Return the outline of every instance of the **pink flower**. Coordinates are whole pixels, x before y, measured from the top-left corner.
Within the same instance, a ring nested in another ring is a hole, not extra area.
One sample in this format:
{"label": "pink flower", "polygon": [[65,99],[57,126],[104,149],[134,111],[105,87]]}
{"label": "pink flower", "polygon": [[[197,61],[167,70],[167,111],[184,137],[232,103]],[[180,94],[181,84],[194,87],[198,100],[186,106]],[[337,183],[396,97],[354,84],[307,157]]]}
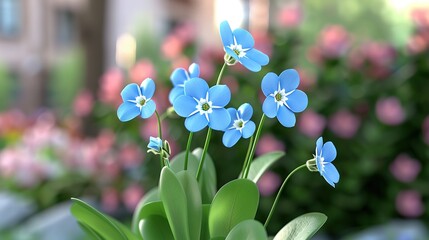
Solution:
{"label": "pink flower", "polygon": [[183,40],[179,37],[175,35],[171,34],[165,38],[165,39],[161,46],[161,51],[164,57],[169,60],[172,60],[179,57],[182,53],[185,44]]}
{"label": "pink flower", "polygon": [[401,123],[405,120],[405,114],[400,102],[399,101],[396,97],[387,97],[389,98],[384,98],[377,101],[376,106],[376,114],[379,120],[383,123],[389,125],[397,125]]}
{"label": "pink flower", "polygon": [[429,145],[429,116],[427,116],[424,120],[422,125],[423,135],[424,142],[428,145]]}
{"label": "pink flower", "polygon": [[318,41],[318,45],[320,48],[322,55],[328,59],[333,58],[337,58],[344,55],[346,53],[350,46],[351,39],[348,32],[340,25],[330,25],[332,26],[325,27],[322,31],[319,37]]}
{"label": "pink flower", "polygon": [[152,79],[156,78],[156,71],[154,66],[152,62],[148,59],[143,59],[136,63],[129,72],[131,81],[138,84],[139,85],[147,78],[152,78]]}
{"label": "pink flower", "polygon": [[122,194],[122,200],[128,210],[133,211],[138,204],[141,198],[143,197],[144,193],[143,188],[140,186],[136,184],[132,184],[128,186]]}
{"label": "pink flower", "polygon": [[344,138],[352,138],[356,133],[359,128],[360,124],[360,119],[356,116],[347,110],[344,109],[337,112],[329,118],[329,121],[328,126],[330,130],[338,136]]}
{"label": "pink flower", "polygon": [[118,69],[111,69],[102,76],[98,96],[101,102],[112,105],[112,106],[116,108],[117,107],[122,103],[122,99],[120,94],[123,88],[124,80],[121,71]]}
{"label": "pink flower", "polygon": [[304,111],[298,119],[298,127],[301,132],[305,135],[312,138],[315,138],[321,135],[326,125],[326,120],[323,116],[318,114],[309,108],[308,110]]}
{"label": "pink flower", "polygon": [[420,193],[414,190],[405,190],[400,192],[399,192],[396,198],[396,208],[398,212],[402,215],[406,217],[413,218],[421,216],[424,212],[424,206],[422,202],[421,195]]}
{"label": "pink flower", "polygon": [[101,205],[104,211],[111,213],[115,212],[118,209],[119,205],[119,195],[116,189],[110,187],[103,190],[101,196]]}
{"label": "pink flower", "polygon": [[409,39],[407,45],[408,52],[411,54],[419,54],[423,52],[427,49],[429,48],[429,41],[428,41],[420,34],[416,34]]}
{"label": "pink flower", "polygon": [[119,156],[122,166],[126,168],[130,168],[138,166],[143,160],[143,153],[137,145],[133,143],[125,143],[121,148],[119,152]]}
{"label": "pink flower", "polygon": [[262,155],[269,152],[276,151],[284,151],[285,149],[284,143],[280,141],[270,134],[266,134],[262,136],[257,144],[256,149],[256,155]]}
{"label": "pink flower", "polygon": [[281,8],[277,16],[277,20],[278,24],[282,27],[289,28],[295,28],[299,26],[301,24],[302,20],[302,10],[300,5],[296,4],[289,4]]}
{"label": "pink flower", "polygon": [[406,154],[399,154],[391,164],[390,166],[390,170],[396,179],[397,179],[402,182],[411,182],[415,180],[421,169],[421,166],[420,162]]}
{"label": "pink flower", "polygon": [[76,116],[83,117],[89,115],[93,109],[94,101],[92,94],[87,90],[84,90],[77,94],[77,95],[74,101],[73,106],[73,111]]}
{"label": "pink flower", "polygon": [[411,17],[415,25],[419,28],[429,28],[429,8],[425,8],[421,7],[423,8],[417,8],[412,10],[411,13]]}
{"label": "pink flower", "polygon": [[269,196],[273,194],[279,187],[281,183],[281,179],[279,175],[271,171],[266,171],[261,177],[257,183],[257,185],[262,196]]}

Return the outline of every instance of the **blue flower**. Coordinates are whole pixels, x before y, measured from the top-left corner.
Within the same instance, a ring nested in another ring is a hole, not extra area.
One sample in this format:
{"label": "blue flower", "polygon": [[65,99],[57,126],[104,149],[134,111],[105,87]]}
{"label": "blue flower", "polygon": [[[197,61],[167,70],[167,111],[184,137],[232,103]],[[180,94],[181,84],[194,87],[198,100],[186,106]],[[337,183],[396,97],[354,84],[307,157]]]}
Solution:
{"label": "blue flower", "polygon": [[253,109],[251,105],[246,103],[240,106],[237,110],[233,108],[227,109],[231,118],[231,122],[225,132],[222,139],[223,143],[226,147],[231,147],[236,144],[241,137],[246,139],[252,136],[255,130],[255,123],[249,119],[253,116]]}
{"label": "blue flower", "polygon": [[174,87],[173,88],[170,92],[169,96],[169,100],[172,105],[174,101],[178,96],[184,95],[184,83],[190,79],[195,77],[199,77],[200,71],[199,65],[195,63],[194,63],[189,66],[189,72],[187,71],[183,68],[178,68],[173,71],[170,77]]}
{"label": "blue flower", "polygon": [[152,98],[155,91],[155,84],[153,80],[148,78],[141,83],[140,87],[134,83],[129,84],[122,90],[121,95],[123,102],[119,107],[117,111],[117,115],[120,120],[124,122],[132,119],[139,115],[143,118],[148,118],[153,115],[156,109],[156,105]]}
{"label": "blue flower", "polygon": [[283,126],[288,127],[294,127],[296,120],[294,113],[301,112],[307,107],[308,101],[307,95],[303,91],[295,89],[299,86],[299,76],[297,71],[293,69],[284,70],[279,76],[271,72],[265,75],[262,81],[261,86],[263,92],[266,98],[263,104],[263,111],[266,116],[270,118],[276,117]]}
{"label": "blue flower", "polygon": [[339,182],[340,177],[339,173],[335,166],[332,163],[336,157],[337,153],[334,144],[331,142],[327,142],[323,145],[323,138],[321,137],[317,140],[316,145],[315,156],[316,164],[317,168],[320,173],[331,186],[335,187],[335,184]]}
{"label": "blue flower", "polygon": [[162,140],[158,137],[154,138],[156,137],[150,137],[150,140],[148,146],[149,150],[152,150],[159,153],[161,151],[162,147]]}
{"label": "blue flower", "polygon": [[254,49],[254,40],[251,34],[247,31],[243,29],[239,28],[232,31],[227,21],[225,21],[220,24],[220,33],[225,52],[235,60],[229,63],[229,59],[225,58],[226,62],[232,65],[237,61],[250,70],[254,72],[257,72],[261,70],[261,66],[264,66],[268,64],[269,60],[268,56],[258,50]]}
{"label": "blue flower", "polygon": [[231,118],[228,112],[224,107],[229,103],[231,96],[229,88],[225,85],[217,85],[210,88],[209,87],[206,81],[200,78],[192,78],[185,82],[184,90],[185,94],[176,98],[173,104],[173,106],[177,114],[183,117],[186,117],[185,126],[189,131],[194,132],[200,131],[208,125],[211,128],[215,130],[223,130],[227,128],[230,122]]}

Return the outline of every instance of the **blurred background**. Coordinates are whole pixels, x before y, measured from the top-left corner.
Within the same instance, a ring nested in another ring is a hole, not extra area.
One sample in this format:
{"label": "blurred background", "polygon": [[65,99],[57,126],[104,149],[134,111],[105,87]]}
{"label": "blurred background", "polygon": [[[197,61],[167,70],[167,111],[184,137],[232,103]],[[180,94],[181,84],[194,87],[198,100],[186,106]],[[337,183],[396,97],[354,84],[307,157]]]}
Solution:
{"label": "blurred background", "polygon": [[[148,76],[157,82],[156,98],[159,113],[169,108],[170,73],[177,67],[187,68],[193,61],[200,65],[202,77],[213,84],[223,63],[223,53],[218,27],[219,21],[228,20],[233,28],[240,27],[248,29],[254,36],[257,48],[270,56],[270,63],[258,73],[252,73],[238,65],[229,67],[222,82],[230,87],[234,96],[229,106],[237,107],[246,101],[253,105],[255,123],[261,114],[260,80],[268,72],[281,73],[285,68],[296,68],[301,74],[300,88],[309,96],[309,108],[297,116],[297,126],[291,129],[282,128],[276,120],[267,120],[257,150],[258,155],[275,150],[285,150],[287,155],[257,182],[262,196],[257,218],[264,222],[280,183],[290,171],[312,157],[316,138],[322,136],[336,145],[338,153],[335,163],[342,177],[334,190],[318,174],[299,172],[289,182],[268,231],[273,235],[287,222],[304,213],[314,211],[325,213],[329,218],[316,239],[429,239],[429,69],[429,2],[425,0],[333,0],[329,1],[231,0],[91,0],[0,0],[0,213],[0,239],[84,239],[82,234],[69,212],[70,197],[81,197],[99,209],[127,223],[139,199],[157,183],[160,168],[157,159],[145,152],[148,138],[157,134],[155,118],[120,123],[116,116],[116,108],[121,103],[120,92],[125,84],[132,82],[140,83]],[[221,133],[215,131],[209,151],[217,166],[219,186],[238,176],[247,148],[247,141],[242,140],[231,150],[221,144]],[[187,133],[183,126],[183,119],[172,117],[165,121],[164,130],[175,154],[185,148]],[[195,135],[192,148],[202,147],[205,131]]]}

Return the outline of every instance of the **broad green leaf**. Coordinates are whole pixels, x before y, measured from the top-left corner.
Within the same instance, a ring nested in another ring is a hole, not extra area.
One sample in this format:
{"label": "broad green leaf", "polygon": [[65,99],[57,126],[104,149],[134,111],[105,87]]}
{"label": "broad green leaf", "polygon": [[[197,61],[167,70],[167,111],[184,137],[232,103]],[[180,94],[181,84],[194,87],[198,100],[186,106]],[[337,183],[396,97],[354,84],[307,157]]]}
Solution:
{"label": "broad green leaf", "polygon": [[[210,155],[206,154],[204,164],[202,168],[202,172],[199,184],[200,186],[201,191],[202,195],[202,202],[206,204],[207,202],[207,204],[211,203],[216,193],[217,189],[217,185],[216,170],[212,159]],[[192,153],[198,160],[198,165],[201,158],[202,153],[202,149],[200,148],[196,148]]]}
{"label": "broad green leaf", "polygon": [[327,216],[321,213],[315,212],[311,212],[313,213],[308,213],[300,216],[294,219],[282,228],[276,235],[273,240],[303,240],[310,239],[323,225],[327,221]]}
{"label": "broad green leaf", "polygon": [[266,170],[278,160],[285,155],[285,153],[280,151],[276,151],[278,152],[271,152],[254,159],[251,164],[247,178],[251,180],[256,183]]}
{"label": "broad green leaf", "polygon": [[145,213],[142,213],[143,209],[146,204],[151,202],[160,201],[159,197],[158,188],[156,187],[152,189],[147,193],[145,194],[138,204],[134,212],[132,222],[132,228],[133,232],[137,233],[139,232],[138,225],[139,221],[144,217],[141,216]]}
{"label": "broad green leaf", "polygon": [[209,229],[208,224],[208,218],[211,205],[209,204],[203,204],[202,212],[202,216],[201,233],[200,238],[201,240],[210,239]]}
{"label": "broad green leaf", "polygon": [[209,216],[209,230],[211,238],[220,237],[226,237],[231,230],[239,223],[245,220],[254,219],[258,207],[259,199],[259,194],[258,189],[255,183],[247,179],[236,179],[224,185],[215,196],[211,205]]}
{"label": "broad green leaf", "polygon": [[143,240],[174,240],[174,238],[169,225],[167,219],[163,217],[155,215],[151,215],[151,216],[141,220],[139,224],[139,229]]}
{"label": "broad green leaf", "polygon": [[[171,160],[170,168],[174,171],[173,172],[177,173],[184,170],[184,165],[186,154],[186,152],[182,152],[178,154]],[[191,172],[195,177],[197,172],[199,162],[199,158],[198,160],[197,157],[190,153],[188,157],[188,166],[187,170]]]}
{"label": "broad green leaf", "polygon": [[188,171],[182,171],[177,173],[177,177],[183,188],[185,192],[187,201],[188,223],[189,229],[190,239],[199,239],[201,230],[202,210],[201,194],[199,188],[198,183],[194,175],[193,175]]}
{"label": "broad green leaf", "polygon": [[159,187],[159,191],[161,200],[163,204],[168,221],[174,237],[176,239],[186,240],[190,239],[189,230],[188,218],[187,203],[187,198],[184,190],[182,186],[174,172],[170,169],[168,167],[164,167],[161,172]]}
{"label": "broad green leaf", "polygon": [[255,220],[251,219],[250,220],[246,220],[241,222],[238,224],[230,231],[225,240],[235,240],[239,239],[254,240],[266,240],[267,238],[267,234],[265,229],[263,225],[259,222]]}
{"label": "broad green leaf", "polygon": [[83,201],[72,197],[73,203],[71,207],[71,212],[78,222],[90,228],[96,232],[101,237],[106,240],[127,240],[126,236],[115,223],[111,222],[107,217],[100,212]]}
{"label": "broad green leaf", "polygon": [[90,227],[83,223],[79,222],[78,223],[82,230],[84,230],[84,231],[87,235],[88,237],[89,235],[90,239],[97,240],[105,240]]}
{"label": "broad green leaf", "polygon": [[126,226],[120,222],[113,218],[109,216],[105,216],[113,223],[116,224],[121,231],[125,234],[128,240],[137,240],[139,239],[138,236],[133,233],[128,226]]}

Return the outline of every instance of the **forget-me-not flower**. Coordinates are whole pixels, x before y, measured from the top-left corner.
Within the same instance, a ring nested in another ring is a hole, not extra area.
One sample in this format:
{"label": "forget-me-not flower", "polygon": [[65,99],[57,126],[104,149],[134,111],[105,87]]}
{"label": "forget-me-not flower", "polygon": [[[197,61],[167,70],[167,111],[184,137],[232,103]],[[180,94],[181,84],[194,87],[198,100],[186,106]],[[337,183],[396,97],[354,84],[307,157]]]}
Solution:
{"label": "forget-me-not flower", "polygon": [[162,147],[162,140],[158,137],[152,137],[151,135],[150,140],[148,146],[149,150],[147,151],[152,151],[158,153],[161,151]]}
{"label": "forget-me-not flower", "polygon": [[339,182],[340,176],[338,171],[332,163],[335,160],[337,153],[336,149],[333,143],[329,141],[323,144],[323,139],[321,136],[316,142],[315,159],[316,165],[319,172],[324,178],[331,186],[335,187],[335,184]]}
{"label": "forget-me-not flower", "polygon": [[183,68],[176,68],[172,73],[170,77],[171,82],[172,81],[174,88],[170,91],[169,96],[169,100],[172,105],[174,101],[178,96],[184,95],[184,83],[190,79],[195,77],[199,77],[200,71],[199,65],[195,63],[194,63],[189,66],[189,72]]}
{"label": "forget-me-not flower", "polygon": [[231,93],[229,89],[226,85],[217,85],[210,88],[209,87],[206,81],[200,78],[192,78],[185,82],[184,90],[185,94],[176,98],[172,105],[178,115],[186,118],[185,123],[185,127],[192,132],[196,132],[201,130],[207,126],[215,130],[225,130],[228,126],[231,120],[231,118],[228,112],[224,107],[229,103],[231,97]]}
{"label": "forget-me-not flower", "polygon": [[223,143],[226,147],[231,147],[235,145],[241,137],[246,139],[252,136],[255,130],[255,123],[250,120],[253,114],[253,109],[251,105],[246,103],[240,106],[237,110],[233,108],[226,109],[231,117],[231,122],[225,132],[222,139]]}
{"label": "forget-me-not flower", "polygon": [[298,72],[293,69],[287,69],[278,76],[274,73],[271,72],[266,74],[263,79],[261,85],[262,90],[266,98],[263,104],[263,111],[266,116],[270,118],[276,117],[283,126],[288,127],[293,127],[296,122],[295,113],[304,111],[308,103],[307,95],[302,91],[296,89],[300,83]]}
{"label": "forget-me-not flower", "polygon": [[117,115],[120,120],[124,122],[132,119],[139,115],[143,118],[148,118],[153,115],[156,109],[156,105],[152,98],[154,94],[155,90],[155,84],[153,80],[148,78],[142,82],[140,86],[134,83],[129,84],[122,90],[121,95],[123,102],[119,107],[117,111]]}
{"label": "forget-me-not flower", "polygon": [[236,61],[240,62],[243,66],[252,71],[257,72],[261,70],[261,66],[264,66],[268,64],[269,60],[268,56],[258,50],[254,49],[254,40],[252,36],[249,32],[244,29],[238,28],[232,31],[227,21],[223,21],[220,25],[220,33],[225,52],[230,56],[225,56],[225,60],[228,64],[232,65],[236,63]]}

